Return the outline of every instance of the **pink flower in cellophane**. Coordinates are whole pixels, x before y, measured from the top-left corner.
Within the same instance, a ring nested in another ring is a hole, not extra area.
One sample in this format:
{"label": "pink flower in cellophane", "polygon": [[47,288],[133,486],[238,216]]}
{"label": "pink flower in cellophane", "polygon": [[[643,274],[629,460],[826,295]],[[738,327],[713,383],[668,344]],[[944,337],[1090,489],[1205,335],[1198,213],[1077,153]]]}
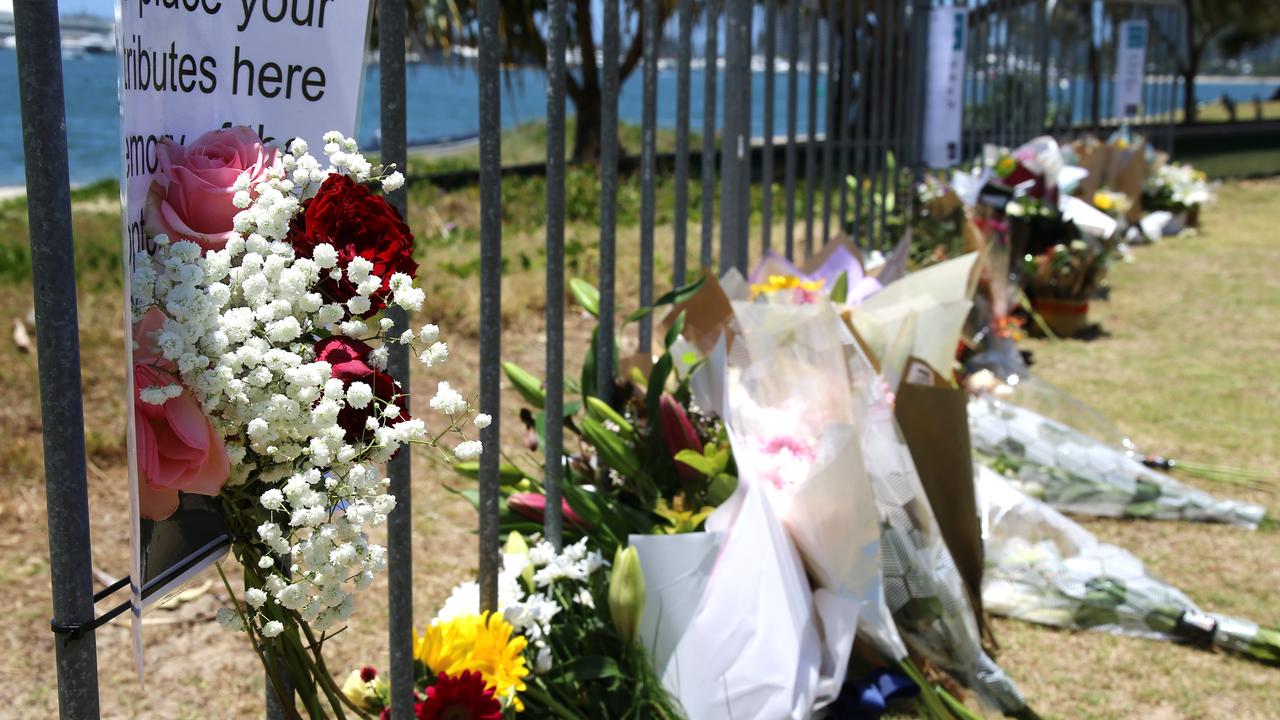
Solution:
{"label": "pink flower in cellophane", "polygon": [[800,484],[806,479],[817,456],[817,447],[814,441],[796,434],[780,433],[750,439],[750,460],[760,478],[770,483],[776,490],[789,490]]}

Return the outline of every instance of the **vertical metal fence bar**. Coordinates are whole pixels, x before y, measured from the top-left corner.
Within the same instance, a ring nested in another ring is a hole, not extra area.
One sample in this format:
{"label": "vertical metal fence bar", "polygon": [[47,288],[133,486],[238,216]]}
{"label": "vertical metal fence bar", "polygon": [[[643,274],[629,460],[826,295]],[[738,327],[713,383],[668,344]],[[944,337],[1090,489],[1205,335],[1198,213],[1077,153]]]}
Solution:
{"label": "vertical metal fence bar", "polygon": [[615,281],[616,251],[616,217],[618,162],[618,140],[617,136],[619,77],[618,55],[619,43],[619,0],[603,0],[602,82],[601,133],[602,139],[600,161],[601,192],[599,268],[600,306],[596,352],[597,356],[597,391],[606,402],[611,402],[614,394],[615,335],[614,323],[616,302]]}
{"label": "vertical metal fence bar", "polygon": [[839,120],[838,128],[839,136],[839,166],[837,182],[839,189],[838,225],[841,232],[845,232],[848,225],[848,183],[850,155],[850,131],[851,121],[849,112],[854,103],[854,89],[853,85],[854,5],[853,0],[845,0],[841,12],[841,38],[840,90],[837,116]]}
{"label": "vertical metal fence bar", "polygon": [[775,69],[776,51],[777,0],[766,0],[765,8],[764,59],[765,74],[764,79],[762,112],[763,128],[763,160],[761,186],[762,197],[761,214],[762,235],[761,244],[762,253],[772,247],[772,223],[773,186],[775,169],[774,137],[775,93],[776,73]]}
{"label": "vertical metal fence bar", "polygon": [[835,160],[835,145],[839,124],[836,120],[835,113],[837,106],[838,88],[836,84],[837,48],[837,36],[834,15],[837,4],[836,0],[832,0],[826,3],[826,66],[827,70],[824,83],[826,89],[823,110],[825,129],[823,147],[822,174],[822,233],[820,238],[821,244],[825,246],[830,237],[830,226],[832,207],[832,188]]}
{"label": "vertical metal fence bar", "polygon": [[[641,17],[643,82],[640,233],[639,286],[639,307],[650,307],[653,300],[653,280],[655,213],[656,116],[657,94],[657,47],[660,28],[657,0],[643,0]],[[647,315],[638,321],[639,352],[646,355],[651,352],[652,330],[652,317]]]}
{"label": "vertical metal fence bar", "polygon": [[721,91],[722,95],[723,117],[721,127],[720,184],[719,233],[720,240],[718,273],[722,275],[736,265],[737,253],[738,197],[738,147],[740,122],[738,56],[741,51],[738,41],[738,2],[730,0],[724,5],[724,70]]}
{"label": "vertical metal fence bar", "polygon": [[686,281],[688,212],[689,135],[691,90],[691,68],[693,15],[692,0],[678,0],[678,42],[676,114],[675,189],[673,256],[673,287],[682,287]]}
{"label": "vertical metal fence bar", "polygon": [[894,8],[896,32],[894,47],[894,100],[893,104],[894,116],[894,135],[893,150],[895,157],[893,168],[892,186],[894,195],[899,201],[903,199],[902,177],[904,163],[909,163],[908,146],[909,131],[914,119],[909,111],[910,87],[907,71],[910,66],[908,60],[909,2],[899,2]]}
{"label": "vertical metal fence bar", "polygon": [[718,52],[718,29],[720,0],[709,0],[706,9],[703,117],[702,190],[701,266],[711,269],[713,258],[713,244],[716,179],[716,83]]}
{"label": "vertical metal fence bar", "polygon": [[1004,146],[1008,146],[1008,119],[1007,115],[1009,91],[1008,23],[1004,10],[1005,3],[1000,0],[996,0],[992,5],[994,12],[992,19],[994,34],[992,41],[996,44],[996,60],[993,81],[996,104],[994,111],[995,143]]}
{"label": "vertical metal fence bar", "polygon": [[499,499],[500,397],[502,215],[501,210],[501,141],[499,0],[478,0],[479,40],[478,74],[480,179],[480,244],[481,258],[480,281],[480,408],[492,417],[492,423],[480,433],[486,451],[481,455],[479,480],[479,580],[480,609],[497,611],[497,582],[500,565]]}
{"label": "vertical metal fence bar", "polygon": [[734,267],[743,270],[745,265],[745,247],[748,206],[746,192],[749,188],[748,144],[750,132],[750,25],[751,3],[731,2],[725,8],[725,33],[724,114],[721,165],[721,238],[720,273]]}
{"label": "vertical metal fence bar", "polygon": [[804,197],[805,229],[805,259],[813,254],[814,244],[815,187],[817,180],[817,160],[816,155],[818,106],[817,105],[819,64],[819,28],[820,16],[815,8],[809,15],[809,43],[808,106],[808,130],[805,148],[805,192]]}
{"label": "vertical metal fence bar", "polygon": [[546,252],[546,356],[545,449],[544,486],[547,503],[544,514],[544,537],[558,549],[562,546],[563,521],[561,502],[563,434],[564,299],[565,168],[566,0],[547,0],[547,79]]}
{"label": "vertical metal fence bar", "polygon": [[1032,47],[1036,52],[1036,61],[1039,74],[1038,98],[1036,114],[1038,125],[1034,134],[1038,135],[1049,130],[1046,126],[1049,107],[1048,95],[1049,83],[1050,37],[1048,33],[1048,15],[1045,3],[1037,2],[1034,7],[1035,41]]}
{"label": "vertical metal fence bar", "polygon": [[1021,5],[1017,0],[1010,0],[1004,16],[1005,22],[1005,55],[1004,70],[1006,81],[1006,110],[1003,114],[1005,121],[1005,133],[1003,141],[1006,146],[1013,147],[1019,143],[1019,126],[1021,118],[1021,77],[1019,40],[1021,35],[1019,24]]}
{"label": "vertical metal fence bar", "polygon": [[877,211],[873,199],[879,172],[879,150],[881,146],[881,124],[883,117],[884,85],[882,55],[884,20],[881,10],[884,0],[868,0],[867,65],[867,75],[869,91],[867,97],[867,140],[864,144],[866,166],[863,171],[867,206],[867,247],[879,247],[879,240],[876,231]]}
{"label": "vertical metal fence bar", "polygon": [[868,25],[865,21],[868,11],[869,0],[858,0],[858,19],[856,24],[857,50],[857,63],[859,82],[856,113],[852,121],[854,125],[854,160],[852,173],[855,180],[853,191],[853,241],[862,248],[866,234],[863,203],[864,183],[866,176],[866,146],[870,106],[873,96],[869,64],[871,39],[867,29]]}
{"label": "vertical metal fence bar", "polygon": [[796,219],[795,204],[797,161],[798,89],[799,78],[798,71],[800,28],[800,1],[792,0],[789,9],[787,50],[788,58],[788,75],[786,105],[787,121],[787,138],[785,152],[784,189],[785,195],[785,225],[784,229],[785,255],[790,260],[794,259],[794,232]]}
{"label": "vertical metal fence bar", "polygon": [[744,275],[748,269],[750,249],[751,182],[753,169],[751,152],[753,135],[752,108],[753,83],[752,58],[754,54],[753,35],[754,8],[750,3],[742,3],[739,25],[741,52],[739,59],[741,123],[739,141],[737,145],[740,176],[738,186],[740,221],[737,233],[737,266]]}
{"label": "vertical metal fence bar", "polygon": [[878,70],[883,91],[880,95],[884,100],[884,105],[878,113],[882,117],[881,130],[876,151],[878,167],[877,180],[881,200],[878,205],[879,225],[879,233],[875,239],[878,245],[883,247],[886,241],[887,213],[887,198],[890,191],[889,169],[887,155],[892,146],[893,126],[896,119],[892,116],[894,105],[893,97],[899,94],[899,88],[893,86],[893,50],[895,43],[894,2],[882,1],[879,6],[882,36],[881,49],[881,64]]}
{"label": "vertical metal fence bar", "polygon": [[[86,624],[94,619],[92,572],[76,288],[58,5],[47,0],[17,0],[13,7],[17,55],[36,327],[44,462],[53,614],[53,622],[62,625]],[[95,634],[91,632],[54,636],[60,718],[89,719],[99,717],[98,677]]]}
{"label": "vertical metal fence bar", "polygon": [[981,4],[976,7],[970,17],[971,48],[973,48],[974,88],[971,113],[974,118],[970,132],[971,142],[969,153],[970,157],[978,154],[987,140],[987,135],[992,116],[990,105],[991,101],[987,67],[989,26],[987,22],[987,7]]}
{"label": "vertical metal fence bar", "polygon": [[[387,520],[388,563],[397,569],[388,576],[388,623],[391,685],[395,694],[392,710],[393,720],[408,720],[413,717],[413,698],[414,664],[412,638],[413,618],[411,447],[406,445],[388,464],[389,491],[396,499],[396,507]],[[404,3],[396,0],[378,0],[382,160],[407,170],[407,118],[405,65],[406,11]],[[406,390],[411,389],[408,346],[391,344],[387,365],[390,373]],[[408,329],[408,316],[403,309],[393,308],[387,314],[395,323],[392,332],[397,335]],[[407,217],[407,191],[403,188],[389,195],[389,202]],[[407,408],[410,398],[404,398],[400,403]]]}

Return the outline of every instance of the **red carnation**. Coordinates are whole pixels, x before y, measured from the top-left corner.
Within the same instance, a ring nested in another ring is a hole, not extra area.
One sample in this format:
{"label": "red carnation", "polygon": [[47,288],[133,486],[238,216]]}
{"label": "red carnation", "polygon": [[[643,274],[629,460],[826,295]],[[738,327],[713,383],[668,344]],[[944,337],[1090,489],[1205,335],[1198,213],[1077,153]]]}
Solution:
{"label": "red carnation", "polygon": [[493,690],[486,688],[483,676],[480,672],[465,671],[458,675],[440,673],[434,685],[426,688],[426,699],[415,706],[417,720],[502,720],[502,710],[500,702],[494,697]]}
{"label": "red carnation", "polygon": [[382,288],[370,296],[371,306],[363,317],[369,317],[385,308],[390,295],[389,282],[393,273],[403,273],[411,277],[416,275],[417,265],[413,258],[413,235],[397,210],[363,185],[357,184],[348,176],[334,173],[328,176],[314,196],[303,203],[303,211],[293,218],[288,239],[300,256],[311,258],[316,246],[327,243],[334,247],[338,254],[337,266],[344,270],[343,279],[335,280],[324,273],[317,289],[331,302],[344,303],[358,294],[356,286],[345,277],[346,266],[358,255],[373,264],[372,274],[381,279]]}
{"label": "red carnation", "polygon": [[[374,368],[367,361],[372,348],[362,341],[344,336],[331,336],[318,342],[315,347],[317,361],[328,362],[331,366],[331,377],[341,380],[346,388],[356,381],[367,383],[372,389],[375,400],[364,408],[357,409],[344,404],[338,415],[338,423],[346,432],[348,442],[357,443],[364,442],[368,418],[381,411],[385,404],[397,402],[403,395],[400,387],[390,375]],[[400,414],[392,423],[410,420],[409,414],[402,408]]]}
{"label": "red carnation", "polygon": [[371,666],[364,666],[360,672],[360,677],[362,681],[367,683],[373,681],[377,676],[377,672],[375,668]]}

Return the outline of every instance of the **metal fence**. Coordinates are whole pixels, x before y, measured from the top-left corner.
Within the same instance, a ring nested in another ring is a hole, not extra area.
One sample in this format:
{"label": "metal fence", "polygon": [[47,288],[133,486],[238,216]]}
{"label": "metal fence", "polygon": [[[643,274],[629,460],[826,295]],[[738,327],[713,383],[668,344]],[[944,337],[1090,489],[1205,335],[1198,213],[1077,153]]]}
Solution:
{"label": "metal fence", "polygon": [[[643,111],[642,121],[639,306],[652,304],[655,289],[683,285],[692,273],[687,263],[691,183],[701,181],[701,223],[696,260],[702,268],[746,270],[755,252],[775,248],[789,258],[809,256],[837,232],[864,246],[880,245],[892,217],[888,197],[909,203],[913,171],[920,172],[930,9],[951,4],[919,0],[744,1],[674,0],[674,13],[668,0],[634,0],[642,39]],[[63,718],[96,718],[99,712],[78,343],[75,284],[57,4],[46,0],[16,0],[14,6],[25,147],[43,423],[59,433],[46,435],[44,448],[55,627],[86,629],[56,635],[60,709]],[[1065,137],[1112,128],[1105,82],[1114,60],[1117,21],[1146,18],[1152,27],[1142,111],[1135,123],[1167,149],[1183,89],[1174,73],[1185,19],[1171,2],[1042,2],[983,0],[953,5],[968,10],[963,155],[970,158],[986,143],[1013,145],[1046,131]],[[480,407],[494,418],[480,436],[489,449],[499,444],[502,273],[500,0],[478,0],[481,224]],[[565,150],[566,0],[547,0],[546,387],[548,416],[560,416],[564,389],[564,308]],[[620,0],[604,0],[600,46],[603,60],[600,164],[598,389],[609,394],[615,363],[617,201],[621,155],[617,137],[621,11]],[[391,674],[396,720],[413,717],[410,453],[406,449],[388,469],[397,503],[388,529]],[[671,277],[655,278],[659,49],[668,35],[676,38],[675,221]],[[383,158],[403,166],[406,157],[404,0],[378,0]],[[490,450],[480,461],[479,580],[483,606],[495,607],[500,554],[498,454]],[[545,535],[560,541],[561,428],[547,423]],[[701,148],[691,148],[694,64],[703,65]],[[391,369],[406,384],[409,366],[403,350],[392,354]],[[649,348],[653,328],[647,318],[636,324],[639,348]],[[390,199],[404,213],[408,199],[402,189]]]}

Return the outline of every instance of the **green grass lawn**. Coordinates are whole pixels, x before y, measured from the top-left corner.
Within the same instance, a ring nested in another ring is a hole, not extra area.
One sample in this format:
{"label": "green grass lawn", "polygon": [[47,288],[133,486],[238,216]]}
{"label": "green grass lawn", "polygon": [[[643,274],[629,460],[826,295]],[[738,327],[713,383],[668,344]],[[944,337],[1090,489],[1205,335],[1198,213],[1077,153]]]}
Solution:
{"label": "green grass lawn", "polygon": [[[1091,315],[1106,333],[1095,341],[1028,341],[1025,346],[1036,354],[1033,372],[1094,406],[1148,450],[1190,460],[1263,469],[1280,481],[1280,249],[1279,180],[1225,184],[1218,202],[1203,214],[1203,231],[1134,250],[1134,262],[1113,269],[1111,301],[1093,304]],[[1014,621],[997,621],[1001,665],[1018,681],[1036,710],[1055,718],[1274,718],[1280,710],[1280,670],[1165,642],[1049,630]],[[1087,521],[1082,524],[1105,540],[1133,551],[1156,574],[1184,591],[1205,610],[1280,626],[1280,534],[1272,530],[1249,532],[1227,527],[1171,522]],[[1189,480],[1213,493],[1263,503],[1273,516],[1280,512],[1277,496]]]}

